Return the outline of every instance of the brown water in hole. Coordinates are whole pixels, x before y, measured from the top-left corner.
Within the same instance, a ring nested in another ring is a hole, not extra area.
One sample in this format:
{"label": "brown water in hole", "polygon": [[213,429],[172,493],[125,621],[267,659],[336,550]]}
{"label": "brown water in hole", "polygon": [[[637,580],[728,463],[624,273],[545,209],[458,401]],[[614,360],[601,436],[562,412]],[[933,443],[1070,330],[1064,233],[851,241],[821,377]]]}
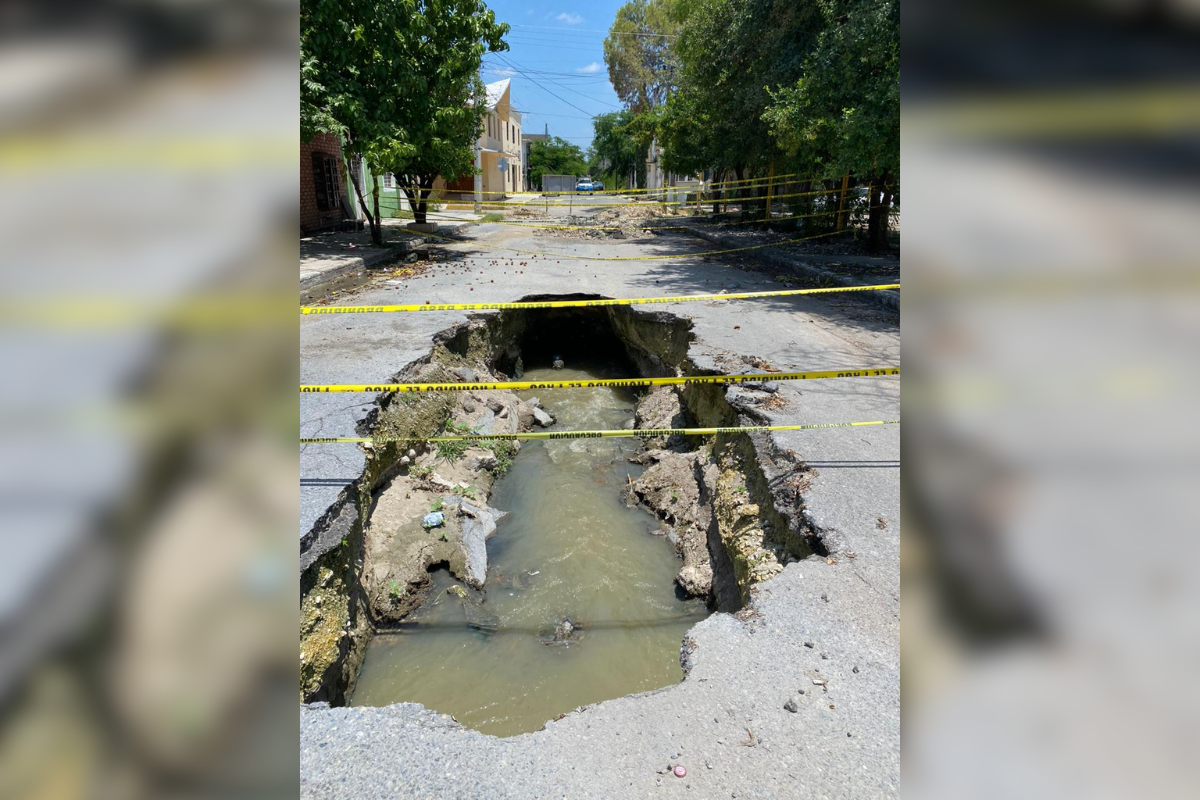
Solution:
{"label": "brown water in hole", "polygon": [[[678,655],[684,632],[708,613],[701,601],[678,599],[673,579],[681,564],[665,538],[648,533],[657,523],[646,511],[624,507],[619,497],[629,474],[635,478],[641,469],[625,460],[640,445],[636,439],[585,439],[525,442],[509,473],[497,483],[490,505],[509,512],[488,544],[489,564],[485,601],[481,607],[497,626],[491,633],[469,627],[461,603],[445,589],[456,582],[443,570],[436,572],[429,601],[408,618],[404,631],[377,635],[369,647],[350,705],[380,706],[398,702],[418,702],[485,733],[506,736],[536,730],[549,719],[583,705],[674,684],[683,678]],[[539,397],[557,418],[556,430],[622,428],[633,416],[636,395],[624,389],[597,388],[525,392]],[[528,370],[524,378],[532,381],[622,377],[613,369]],[[580,638],[565,645],[544,645],[564,616],[580,627]]]}

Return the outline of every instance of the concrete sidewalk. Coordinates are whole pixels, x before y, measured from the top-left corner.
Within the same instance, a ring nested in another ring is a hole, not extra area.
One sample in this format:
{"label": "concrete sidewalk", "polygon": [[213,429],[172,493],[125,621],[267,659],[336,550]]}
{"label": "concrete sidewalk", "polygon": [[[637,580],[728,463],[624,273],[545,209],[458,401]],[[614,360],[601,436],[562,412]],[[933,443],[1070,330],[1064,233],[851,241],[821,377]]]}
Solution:
{"label": "concrete sidewalk", "polygon": [[[328,232],[300,238],[300,290],[306,290],[356,271],[381,266],[404,258],[419,247],[429,243],[430,239],[405,230],[408,219],[384,219],[383,223],[384,247],[375,246],[372,242],[369,227],[361,231],[341,232]],[[439,223],[438,234],[451,235],[459,232],[464,224],[458,219],[452,219],[432,212],[428,218]]]}

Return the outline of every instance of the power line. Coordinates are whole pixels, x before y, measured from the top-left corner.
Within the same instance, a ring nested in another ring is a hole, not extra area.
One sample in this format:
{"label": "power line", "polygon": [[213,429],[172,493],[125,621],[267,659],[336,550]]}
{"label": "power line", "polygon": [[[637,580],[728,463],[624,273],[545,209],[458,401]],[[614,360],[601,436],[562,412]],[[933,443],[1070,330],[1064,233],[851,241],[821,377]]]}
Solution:
{"label": "power line", "polygon": [[589,117],[584,117],[577,115],[566,115],[520,109],[515,109],[520,113],[541,116],[559,117],[573,119],[585,119],[590,120],[600,115],[593,115]]}
{"label": "power line", "polygon": [[[517,70],[544,91],[577,110],[585,114],[591,113],[566,100],[553,92],[540,83],[536,78],[526,72],[522,67],[502,56],[499,56],[505,63]],[[618,109],[619,107],[586,95],[568,87],[555,84],[568,91],[570,91],[588,99]],[[556,83],[548,78],[546,80],[551,83]]]}
{"label": "power line", "polygon": [[611,35],[649,36],[654,37],[673,38],[677,38],[679,35],[636,32],[617,32],[593,29],[562,28],[558,27],[517,24],[513,23],[511,27],[534,28],[545,30],[551,30],[563,33],[573,34],[588,33],[603,33]]}

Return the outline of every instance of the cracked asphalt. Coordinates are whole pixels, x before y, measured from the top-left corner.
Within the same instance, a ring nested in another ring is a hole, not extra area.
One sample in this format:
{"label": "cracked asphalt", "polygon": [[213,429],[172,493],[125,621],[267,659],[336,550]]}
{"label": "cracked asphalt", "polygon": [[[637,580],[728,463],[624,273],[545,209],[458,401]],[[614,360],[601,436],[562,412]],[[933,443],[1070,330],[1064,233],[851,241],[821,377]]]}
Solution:
{"label": "cracked asphalt", "polygon": [[[314,798],[443,797],[891,797],[899,795],[900,747],[899,563],[900,511],[900,426],[770,433],[780,447],[792,450],[818,471],[805,495],[808,518],[823,532],[833,556],[795,563],[758,588],[749,608],[734,616],[719,613],[692,627],[685,642],[690,671],[683,683],[654,692],[606,701],[549,723],[539,732],[499,740],[462,728],[447,717],[409,703],[383,708],[304,709],[301,716],[301,795]],[[423,274],[389,285],[390,269],[336,303],[496,302],[554,293],[594,293],[612,298],[780,288],[769,276],[741,268],[750,262],[703,254],[714,246],[675,234],[642,239],[570,240],[511,226],[481,225],[467,229],[465,241],[438,248],[449,257]],[[688,355],[699,368],[754,370],[741,359],[753,357],[782,370],[815,370],[899,365],[899,316],[859,297],[837,295],[655,305],[693,321],[695,337]],[[301,319],[302,383],[383,382],[429,350],[432,334],[468,318],[463,312],[308,316]],[[760,409],[775,425],[899,418],[900,384],[895,377],[781,383],[782,408]],[[363,455],[354,445],[308,445],[301,448],[301,537],[308,533],[362,471]],[[352,435],[375,398],[348,394],[301,395],[302,436]],[[588,256],[648,256],[688,252],[689,258],[604,263],[507,252],[497,246]],[[665,769],[678,762],[688,775],[677,779]],[[740,387],[729,390],[731,399],[752,391]],[[788,699],[797,699],[795,713],[784,709]]]}

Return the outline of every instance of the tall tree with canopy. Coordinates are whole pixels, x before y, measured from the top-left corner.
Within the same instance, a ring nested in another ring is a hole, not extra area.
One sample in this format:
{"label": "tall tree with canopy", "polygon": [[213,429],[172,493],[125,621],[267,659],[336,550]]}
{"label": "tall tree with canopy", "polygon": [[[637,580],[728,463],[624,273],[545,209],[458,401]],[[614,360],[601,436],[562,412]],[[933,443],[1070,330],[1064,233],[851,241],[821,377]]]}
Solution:
{"label": "tall tree with canopy", "polygon": [[[425,222],[428,197],[438,174],[450,180],[473,171],[473,145],[480,130],[485,109],[478,74],[484,53],[508,50],[502,38],[510,27],[498,22],[482,0],[303,0],[301,8],[301,135],[305,140],[322,131],[342,134],[349,155],[364,157],[375,172],[394,172],[411,198],[416,221]],[[377,182],[373,215],[358,184],[355,192],[370,224],[373,242],[382,244]]]}
{"label": "tall tree with canopy", "polygon": [[605,61],[614,90],[622,102],[635,113],[641,113],[663,104],[676,85],[677,59],[671,45],[680,25],[671,13],[674,0],[631,0],[619,9],[603,45]]}
{"label": "tall tree with canopy", "polygon": [[635,183],[644,184],[647,142],[639,126],[635,124],[636,117],[630,111],[619,111],[598,115],[593,118],[594,133],[591,149],[591,168],[594,176],[603,170],[623,180],[633,175]]}
{"label": "tall tree with canopy", "polygon": [[694,172],[705,169],[730,170],[740,179],[748,172],[765,173],[771,164],[783,161],[784,153],[777,147],[761,117],[771,100],[766,86],[794,83],[799,77],[823,19],[812,5],[788,0],[674,0],[673,11],[680,23],[679,36],[673,46],[679,58],[679,90],[668,99],[659,127],[666,169],[676,172]]}
{"label": "tall tree with canopy", "polygon": [[899,190],[899,3],[894,0],[820,0],[819,4],[825,23],[813,50],[806,60],[802,78],[771,92],[772,104],[762,115],[780,145],[791,152],[816,151],[826,155],[829,164],[838,171],[855,173],[869,179],[868,243],[876,251],[887,249],[889,209]]}

